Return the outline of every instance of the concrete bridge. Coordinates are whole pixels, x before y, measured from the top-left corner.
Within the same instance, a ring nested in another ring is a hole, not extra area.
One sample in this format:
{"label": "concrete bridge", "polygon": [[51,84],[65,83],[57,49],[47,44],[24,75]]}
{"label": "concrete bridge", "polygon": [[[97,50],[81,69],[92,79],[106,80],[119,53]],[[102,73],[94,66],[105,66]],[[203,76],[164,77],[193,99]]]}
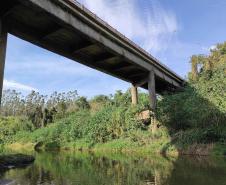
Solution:
{"label": "concrete bridge", "polygon": [[1,98],[3,79],[7,40],[7,32],[20,38],[53,52],[118,78],[128,82],[132,84],[132,103],[136,104],[138,100],[137,97],[137,87],[141,87],[147,89],[150,94],[151,109],[156,109],[156,92],[161,93],[165,91],[173,92],[184,84],[184,80],[144,50],[102,20],[79,3],[73,0],[1,0],[0,3],[0,96]]}

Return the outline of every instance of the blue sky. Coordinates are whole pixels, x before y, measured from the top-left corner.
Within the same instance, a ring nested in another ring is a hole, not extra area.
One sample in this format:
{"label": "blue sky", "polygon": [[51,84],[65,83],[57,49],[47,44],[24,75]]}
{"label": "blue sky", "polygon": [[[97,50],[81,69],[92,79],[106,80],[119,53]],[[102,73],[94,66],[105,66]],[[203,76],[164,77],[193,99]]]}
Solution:
{"label": "blue sky", "polygon": [[[216,43],[225,41],[226,29],[225,19],[226,15],[226,1],[222,0],[190,0],[188,1],[174,0],[80,0],[84,5],[121,32],[141,46],[181,76],[185,77],[190,68],[189,61],[190,56],[194,54],[207,54],[210,48],[215,46]],[[61,91],[77,90],[80,95],[91,97],[98,94],[109,94],[113,93],[117,90],[125,90],[130,87],[130,84],[92,69],[40,48],[29,43],[21,40],[9,34],[5,72],[4,89],[15,89],[26,94],[33,90],[39,91],[43,94],[49,94],[55,91],[63,92]]]}

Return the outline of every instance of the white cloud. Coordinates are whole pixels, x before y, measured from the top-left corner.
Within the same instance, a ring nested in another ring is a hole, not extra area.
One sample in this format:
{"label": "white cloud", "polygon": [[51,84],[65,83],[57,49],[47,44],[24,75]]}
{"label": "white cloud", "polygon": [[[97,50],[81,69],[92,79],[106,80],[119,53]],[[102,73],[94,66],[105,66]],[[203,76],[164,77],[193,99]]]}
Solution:
{"label": "white cloud", "polygon": [[170,41],[174,34],[178,29],[176,17],[173,12],[164,9],[158,1],[159,0],[145,1],[142,2],[142,7],[138,6],[141,3],[137,0],[88,0],[80,0],[81,4],[82,3],[89,9],[122,33],[128,37],[136,42],[147,50],[147,51],[155,53],[159,51],[167,48]]}
{"label": "white cloud", "polygon": [[214,50],[217,48],[217,45],[212,45],[209,49],[209,51]]}
{"label": "white cloud", "polygon": [[23,84],[13,81],[4,80],[3,84],[3,88],[6,89],[12,89],[17,90],[30,91],[35,90],[33,91],[37,91],[39,90],[35,88],[27,85]]}

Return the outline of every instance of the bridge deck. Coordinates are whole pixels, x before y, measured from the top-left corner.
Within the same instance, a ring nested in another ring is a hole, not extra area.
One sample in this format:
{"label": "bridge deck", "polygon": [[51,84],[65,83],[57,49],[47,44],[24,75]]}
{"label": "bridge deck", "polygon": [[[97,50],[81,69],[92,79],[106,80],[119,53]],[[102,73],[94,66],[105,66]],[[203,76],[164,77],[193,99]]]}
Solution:
{"label": "bridge deck", "polygon": [[[142,87],[148,90],[148,84],[146,80],[150,71],[154,71],[156,80],[156,91],[160,93],[163,91],[170,91],[181,86],[185,81],[145,51],[117,31],[81,5],[72,0],[11,0],[9,1],[0,1],[0,16],[7,26],[8,32],[20,38],[35,44],[41,47],[81,63],[85,65],[106,73],[126,81]],[[145,83],[139,83],[143,81]]]}
{"label": "bridge deck", "polygon": [[155,112],[156,108],[156,92],[161,93],[164,91],[174,91],[184,85],[184,80],[144,50],[131,41],[87,9],[75,1],[71,0],[4,0],[0,2],[0,101],[1,99],[2,87],[3,83],[5,59],[7,40],[7,33],[10,33],[20,38],[53,52],[78,62],[126,81],[132,83],[132,88],[131,92],[133,104],[137,104],[138,100],[137,91],[137,87],[148,89],[149,93],[151,110]]}

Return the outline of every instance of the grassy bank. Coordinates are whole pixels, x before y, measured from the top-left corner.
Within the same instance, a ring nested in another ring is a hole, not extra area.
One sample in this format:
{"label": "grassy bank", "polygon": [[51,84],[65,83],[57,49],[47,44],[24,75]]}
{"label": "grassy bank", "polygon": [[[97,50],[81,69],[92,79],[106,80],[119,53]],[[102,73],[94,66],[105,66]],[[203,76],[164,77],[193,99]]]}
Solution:
{"label": "grassy bank", "polygon": [[[55,143],[46,143],[42,145],[37,149],[40,150],[67,150],[74,151],[72,150],[81,151],[88,151],[99,152],[124,153],[137,154],[141,155],[146,154],[162,154],[164,150],[163,150],[166,143],[168,142],[158,141],[157,141],[151,144],[140,145],[139,143],[128,140],[116,139],[118,140],[111,141],[104,143],[102,143],[94,144],[87,141],[81,140],[76,141],[78,142],[64,143],[60,144],[62,145],[57,145],[57,147]],[[23,149],[26,150],[34,150],[36,145],[35,143],[28,143],[30,144],[19,142],[21,143],[15,143],[7,145],[8,148],[19,150]],[[178,155],[177,150],[177,149],[173,147],[173,145],[167,150],[167,154],[174,155]]]}
{"label": "grassy bank", "polygon": [[[118,113],[119,115],[117,120],[114,111],[118,112],[118,108],[113,109],[108,107],[103,110],[94,114],[90,114],[82,112],[78,112],[60,120],[56,123],[54,123],[44,128],[37,129],[32,132],[28,131],[19,131],[8,139],[5,145],[13,149],[46,150],[54,150],[58,149],[65,150],[82,150],[103,151],[107,151],[127,153],[162,153],[170,153],[176,155],[178,150],[174,146],[170,144],[171,138],[166,128],[162,127],[155,133],[151,133],[148,126],[142,125],[144,124],[132,116],[126,117],[126,113],[130,114],[127,109],[122,109],[122,113]],[[110,121],[113,116],[114,114],[114,120]],[[133,107],[130,111],[134,111]],[[118,122],[118,126],[114,124]]]}

